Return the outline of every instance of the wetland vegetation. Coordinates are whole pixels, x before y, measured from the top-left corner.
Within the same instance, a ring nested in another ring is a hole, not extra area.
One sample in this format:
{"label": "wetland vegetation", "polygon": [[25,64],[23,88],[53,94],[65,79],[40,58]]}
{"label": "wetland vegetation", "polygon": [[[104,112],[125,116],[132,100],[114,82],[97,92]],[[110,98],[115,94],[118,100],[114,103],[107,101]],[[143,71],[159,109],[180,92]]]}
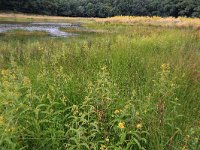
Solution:
{"label": "wetland vegetation", "polygon": [[[46,149],[109,150],[145,150],[200,150],[200,105],[199,101],[200,95],[200,42],[199,19],[182,19],[180,24],[175,18],[166,18],[163,22],[158,20],[163,18],[140,17],[136,18],[117,17],[106,19],[88,19],[62,18],[68,23],[68,19],[74,22],[82,22],[82,28],[61,28],[62,31],[79,34],[77,36],[53,38],[49,36],[45,32],[37,31],[31,32],[20,30],[6,32],[0,36],[0,149],[33,149],[42,150]],[[4,21],[14,19],[2,17]],[[60,22],[54,18],[54,22]],[[23,20],[28,20],[24,16]]]}

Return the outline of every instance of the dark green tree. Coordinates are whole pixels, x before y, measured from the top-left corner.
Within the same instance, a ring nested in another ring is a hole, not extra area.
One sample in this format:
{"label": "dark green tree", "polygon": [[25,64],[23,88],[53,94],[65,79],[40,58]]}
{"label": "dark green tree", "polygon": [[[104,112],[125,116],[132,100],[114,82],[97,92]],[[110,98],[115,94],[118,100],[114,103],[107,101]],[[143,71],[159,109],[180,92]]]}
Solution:
{"label": "dark green tree", "polygon": [[32,13],[50,15],[70,16],[91,17],[106,17],[120,15],[127,15],[144,16],[148,15],[149,16],[172,16],[176,17],[180,16],[193,17],[200,17],[200,0],[0,0],[0,11],[10,11],[19,12]]}

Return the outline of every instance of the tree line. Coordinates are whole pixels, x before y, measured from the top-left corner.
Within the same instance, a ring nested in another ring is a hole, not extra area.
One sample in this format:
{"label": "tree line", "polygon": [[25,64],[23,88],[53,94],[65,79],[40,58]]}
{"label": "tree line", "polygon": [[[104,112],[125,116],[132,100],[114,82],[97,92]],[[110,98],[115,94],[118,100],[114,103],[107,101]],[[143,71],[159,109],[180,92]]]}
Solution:
{"label": "tree line", "polygon": [[200,0],[0,0],[0,11],[11,11],[18,12],[31,13],[49,15],[69,16],[76,17],[107,17],[123,15],[138,16],[160,16],[164,17],[168,16],[179,17],[177,16],[196,17],[200,17]]}

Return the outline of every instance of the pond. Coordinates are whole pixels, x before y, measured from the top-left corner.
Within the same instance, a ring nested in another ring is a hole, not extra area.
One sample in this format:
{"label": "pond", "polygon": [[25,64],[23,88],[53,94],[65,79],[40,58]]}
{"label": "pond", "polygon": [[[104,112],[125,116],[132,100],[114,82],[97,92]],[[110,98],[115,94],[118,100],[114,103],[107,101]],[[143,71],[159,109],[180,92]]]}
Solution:
{"label": "pond", "polygon": [[79,27],[79,25],[72,24],[68,23],[36,23],[25,23],[7,22],[0,22],[0,33],[3,33],[12,30],[20,30],[33,31],[43,31],[47,32],[50,36],[59,37],[67,37],[73,34],[65,32],[64,32],[59,29],[62,28],[70,28]]}

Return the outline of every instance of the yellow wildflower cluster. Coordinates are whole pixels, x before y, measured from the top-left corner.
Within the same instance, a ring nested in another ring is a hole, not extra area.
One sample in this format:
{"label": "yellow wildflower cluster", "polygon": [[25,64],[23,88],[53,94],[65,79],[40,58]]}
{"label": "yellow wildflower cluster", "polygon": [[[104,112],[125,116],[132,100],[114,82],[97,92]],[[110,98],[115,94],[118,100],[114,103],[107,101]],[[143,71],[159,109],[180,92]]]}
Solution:
{"label": "yellow wildflower cluster", "polygon": [[164,64],[166,63],[162,64],[160,68],[161,68],[163,72],[170,69],[170,65],[168,64]]}
{"label": "yellow wildflower cluster", "polygon": [[14,74],[9,70],[3,70],[2,69],[1,74],[3,77],[4,81],[11,80],[15,80],[16,79],[16,75]]}
{"label": "yellow wildflower cluster", "polygon": [[10,128],[6,128],[5,131],[6,132],[11,132],[15,131],[15,128],[13,127],[8,127]]}
{"label": "yellow wildflower cluster", "polygon": [[6,76],[10,74],[10,71],[8,70],[2,70],[1,73],[3,76]]}
{"label": "yellow wildflower cluster", "polygon": [[83,46],[84,49],[89,50],[89,47],[87,43],[84,43]]}
{"label": "yellow wildflower cluster", "polygon": [[125,122],[121,122],[118,124],[118,128],[123,129],[125,128]]}
{"label": "yellow wildflower cluster", "polygon": [[46,49],[44,48],[39,46],[38,49],[40,51],[44,51]]}
{"label": "yellow wildflower cluster", "polygon": [[25,76],[23,79],[23,85],[28,87],[31,86],[31,82],[29,78]]}
{"label": "yellow wildflower cluster", "polygon": [[78,106],[77,105],[73,105],[71,111],[73,114],[74,115],[78,114],[79,110]]}

